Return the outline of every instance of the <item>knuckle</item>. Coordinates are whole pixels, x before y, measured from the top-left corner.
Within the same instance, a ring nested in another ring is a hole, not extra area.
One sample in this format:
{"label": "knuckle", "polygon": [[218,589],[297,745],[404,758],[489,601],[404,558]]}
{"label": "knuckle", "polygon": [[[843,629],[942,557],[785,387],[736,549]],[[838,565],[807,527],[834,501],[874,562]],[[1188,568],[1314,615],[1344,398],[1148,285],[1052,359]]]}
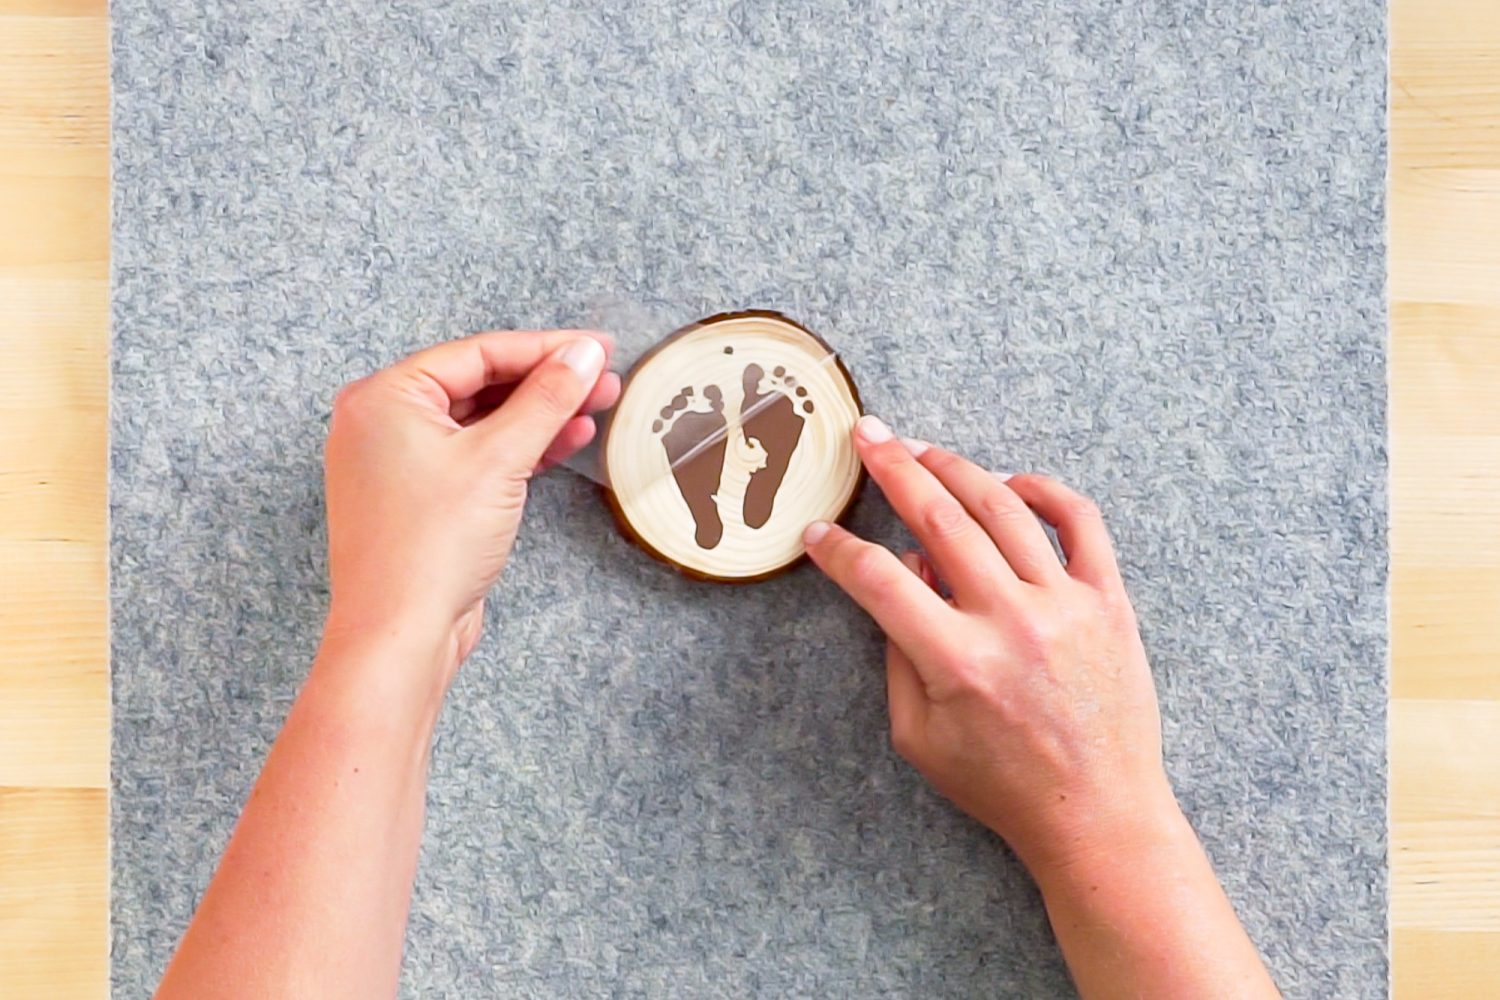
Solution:
{"label": "knuckle", "polygon": [[967,528],[969,521],[967,513],[957,501],[950,498],[939,498],[925,503],[920,509],[919,516],[920,524],[930,536],[937,538],[952,538],[963,534]]}
{"label": "knuckle", "polygon": [[923,463],[932,471],[941,477],[945,474],[955,470],[965,461],[954,453],[930,449],[923,457]]}
{"label": "knuckle", "polygon": [[981,512],[988,520],[1004,522],[1021,519],[1027,512],[1027,508],[1013,491],[1004,487],[987,491],[980,501]]}
{"label": "knuckle", "polygon": [[948,682],[953,692],[962,695],[984,695],[991,691],[994,686],[993,679],[1003,670],[1003,663],[1000,657],[989,651],[979,650],[965,655],[952,664],[947,672]]}
{"label": "knuckle", "polygon": [[360,379],[346,384],[338,390],[333,402],[333,408],[336,413],[349,413],[360,408],[368,395],[369,379]]}
{"label": "knuckle", "polygon": [[890,589],[890,581],[886,564],[880,549],[874,545],[860,544],[849,558],[849,572],[853,583],[864,591],[873,595],[883,594]]}
{"label": "knuckle", "polygon": [[1019,617],[1012,625],[1011,633],[1013,642],[1022,659],[1029,663],[1044,661],[1049,658],[1056,644],[1058,630],[1055,623],[1049,618],[1033,615]]}
{"label": "knuckle", "polygon": [[1101,511],[1097,504],[1092,499],[1075,494],[1070,499],[1067,505],[1067,512],[1070,517],[1079,520],[1097,520],[1101,518]]}
{"label": "knuckle", "polygon": [[955,687],[961,690],[977,690],[987,685],[988,679],[1002,673],[1007,661],[1005,649],[993,635],[980,634],[970,636],[964,641],[947,650],[943,659],[945,668],[943,672],[951,678]]}
{"label": "knuckle", "polygon": [[1027,472],[999,478],[1006,489],[1018,497],[1032,497],[1043,498],[1054,493],[1055,482],[1048,477],[1040,474]]}
{"label": "knuckle", "polygon": [[984,690],[987,667],[982,659],[972,657],[961,660],[948,671],[948,683],[954,693],[961,694],[975,694]]}
{"label": "knuckle", "polygon": [[1132,604],[1123,589],[1112,586],[1108,586],[1096,592],[1100,609],[1108,621],[1134,626],[1135,616]]}

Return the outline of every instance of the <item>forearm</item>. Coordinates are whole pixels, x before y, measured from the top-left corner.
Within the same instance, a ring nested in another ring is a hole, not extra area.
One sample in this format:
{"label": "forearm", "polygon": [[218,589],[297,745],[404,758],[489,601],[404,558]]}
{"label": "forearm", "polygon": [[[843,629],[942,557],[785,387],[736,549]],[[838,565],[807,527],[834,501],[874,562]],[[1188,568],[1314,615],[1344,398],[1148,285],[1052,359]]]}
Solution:
{"label": "forearm", "polygon": [[1256,950],[1240,924],[1195,834],[1174,802],[1144,807],[1137,821],[1109,848],[1078,857],[1070,865],[1038,876],[1051,923],[1082,997],[1265,998],[1280,996]]}
{"label": "forearm", "polygon": [[428,752],[442,694],[433,666],[445,655],[441,642],[394,632],[383,636],[326,641],[253,789],[219,867],[160,987],[159,997],[373,997],[394,995],[423,821]]}

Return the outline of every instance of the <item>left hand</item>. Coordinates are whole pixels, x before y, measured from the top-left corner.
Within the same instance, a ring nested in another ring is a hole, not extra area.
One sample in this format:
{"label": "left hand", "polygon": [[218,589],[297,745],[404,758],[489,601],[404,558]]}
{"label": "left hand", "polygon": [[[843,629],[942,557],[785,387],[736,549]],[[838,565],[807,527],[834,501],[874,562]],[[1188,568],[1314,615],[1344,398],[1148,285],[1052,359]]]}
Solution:
{"label": "left hand", "polygon": [[585,446],[597,432],[591,412],[613,405],[621,390],[618,376],[605,370],[613,342],[605,333],[564,331],[489,332],[432,347],[344,388],[336,399],[325,455],[332,600],[327,633],[341,639],[374,633],[409,632],[445,639],[444,684],[478,639],[484,595],[502,571],[517,535],[530,476]]}

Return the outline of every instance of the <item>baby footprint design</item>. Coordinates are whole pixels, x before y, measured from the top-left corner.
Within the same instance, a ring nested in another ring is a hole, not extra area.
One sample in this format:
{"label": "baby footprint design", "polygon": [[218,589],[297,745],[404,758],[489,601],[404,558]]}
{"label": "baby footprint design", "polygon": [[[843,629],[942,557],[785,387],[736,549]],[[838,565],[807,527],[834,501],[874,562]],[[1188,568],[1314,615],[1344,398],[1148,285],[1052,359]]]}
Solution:
{"label": "baby footprint design", "polygon": [[[765,451],[765,465],[751,474],[743,501],[743,520],[752,529],[762,527],[770,519],[777,494],[784,480],[791,458],[799,443],[807,414],[814,412],[814,404],[807,396],[807,390],[781,366],[776,366],[768,380],[761,365],[752,363],[745,368],[742,377],[744,400],[741,408],[743,436],[747,439],[755,439]],[[766,392],[759,391],[763,380],[769,384]]]}
{"label": "baby footprint design", "polygon": [[715,384],[703,388],[703,401],[709,409],[688,409],[696,403],[692,387],[685,387],[663,408],[652,425],[653,432],[659,433],[679,491],[688,506],[695,523],[695,541],[704,550],[718,546],[723,534],[723,524],[718,511],[716,497],[723,474],[727,439],[722,392]]}

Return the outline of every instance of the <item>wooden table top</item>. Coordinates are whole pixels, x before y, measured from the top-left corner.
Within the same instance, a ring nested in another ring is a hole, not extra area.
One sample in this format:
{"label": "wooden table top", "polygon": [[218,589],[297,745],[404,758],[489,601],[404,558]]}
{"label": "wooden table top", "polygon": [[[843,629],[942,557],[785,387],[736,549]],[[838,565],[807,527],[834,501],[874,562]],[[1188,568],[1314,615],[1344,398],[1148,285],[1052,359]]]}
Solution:
{"label": "wooden table top", "polygon": [[[1394,0],[1392,12],[1390,223],[1392,528],[1391,915],[1396,996],[1422,998],[1491,995],[1500,979],[1500,276],[1500,4],[1492,0]],[[108,35],[105,0],[0,0],[0,405],[0,996],[97,997],[107,992],[108,667],[107,663]]]}

